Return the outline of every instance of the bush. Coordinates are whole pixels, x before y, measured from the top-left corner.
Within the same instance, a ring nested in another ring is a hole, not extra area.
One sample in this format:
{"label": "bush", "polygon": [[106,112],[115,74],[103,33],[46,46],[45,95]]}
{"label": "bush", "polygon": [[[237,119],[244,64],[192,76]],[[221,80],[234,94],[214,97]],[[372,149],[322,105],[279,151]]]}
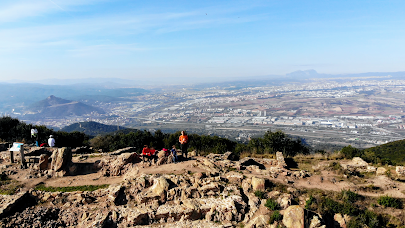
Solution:
{"label": "bush", "polygon": [[332,170],[337,171],[342,169],[342,167],[339,162],[332,162],[329,164],[329,168]]}
{"label": "bush", "polygon": [[386,207],[390,207],[398,209],[402,208],[402,201],[400,199],[389,197],[391,196],[381,196],[378,200],[377,202],[382,206]]}
{"label": "bush", "polygon": [[277,209],[276,211],[275,211],[271,214],[269,222],[271,224],[275,222],[273,221],[281,221],[283,217]]}
{"label": "bush", "polygon": [[343,200],[347,202],[352,203],[356,202],[361,196],[358,194],[349,190],[345,191],[347,190],[342,190],[341,195]]}
{"label": "bush", "polygon": [[372,228],[384,227],[384,225],[381,216],[378,215],[373,212],[367,210],[363,213],[355,217],[350,220],[347,226],[349,228],[363,228],[365,224],[367,227]]}
{"label": "bush", "polygon": [[277,210],[279,207],[278,203],[272,199],[268,199],[265,204],[265,206],[269,208],[271,210]]}
{"label": "bush", "polygon": [[316,204],[316,199],[311,195],[309,199],[307,200],[305,205],[305,209],[309,210],[311,209],[311,205],[314,204]]}
{"label": "bush", "polygon": [[258,190],[254,192],[255,196],[261,199],[265,198],[264,197],[265,192]]}
{"label": "bush", "polygon": [[362,151],[349,145],[350,146],[346,146],[341,150],[342,154],[346,157],[344,158],[352,159],[354,157],[361,157],[362,155]]}
{"label": "bush", "polygon": [[321,205],[322,210],[327,213],[332,214],[332,215],[338,213],[352,215],[357,215],[359,211],[352,203],[344,203],[342,204],[333,200],[329,198],[325,198]]}

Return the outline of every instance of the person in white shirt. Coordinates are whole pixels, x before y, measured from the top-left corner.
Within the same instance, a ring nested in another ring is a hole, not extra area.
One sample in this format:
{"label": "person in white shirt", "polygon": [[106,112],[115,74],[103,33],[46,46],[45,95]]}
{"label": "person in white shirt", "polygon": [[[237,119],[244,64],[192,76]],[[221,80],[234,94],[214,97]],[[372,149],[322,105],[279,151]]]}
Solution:
{"label": "person in white shirt", "polygon": [[54,140],[53,135],[50,135],[49,139],[48,140],[48,144],[50,147],[54,147],[55,145],[55,138]]}

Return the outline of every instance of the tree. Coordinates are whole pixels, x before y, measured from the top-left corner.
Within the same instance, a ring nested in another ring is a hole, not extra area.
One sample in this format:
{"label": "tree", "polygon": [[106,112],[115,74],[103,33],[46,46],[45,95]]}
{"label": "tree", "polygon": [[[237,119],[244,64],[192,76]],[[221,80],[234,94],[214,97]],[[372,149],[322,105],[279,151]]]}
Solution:
{"label": "tree", "polygon": [[354,157],[361,157],[362,155],[362,151],[358,149],[353,147],[350,145],[348,145],[341,149],[341,152],[346,158],[351,159]]}

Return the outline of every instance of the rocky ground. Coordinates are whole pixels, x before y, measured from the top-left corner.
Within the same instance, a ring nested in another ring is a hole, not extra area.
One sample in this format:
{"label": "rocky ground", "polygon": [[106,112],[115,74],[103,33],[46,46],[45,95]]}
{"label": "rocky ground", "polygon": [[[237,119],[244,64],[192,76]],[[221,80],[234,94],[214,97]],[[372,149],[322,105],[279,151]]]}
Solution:
{"label": "rocky ground", "polygon": [[[311,158],[311,163],[305,162],[308,166],[304,169],[299,169],[301,164],[292,165],[279,153],[272,159],[247,158],[239,159],[230,152],[205,156],[192,155],[190,159],[176,163],[161,154],[156,162],[142,162],[132,148],[126,148],[112,153],[98,154],[78,154],[68,148],[47,149],[32,148],[26,151],[26,160],[31,156],[38,157],[39,162],[30,164],[27,169],[21,169],[20,164],[10,164],[9,152],[0,152],[0,169],[4,180],[2,189],[13,183],[17,185],[14,195],[0,195],[0,227],[311,227],[346,227],[354,217],[343,213],[326,214],[307,205],[312,195],[319,194],[323,197],[335,194],[338,200],[342,190],[355,192],[361,196],[363,200],[356,203],[361,210],[368,210],[384,215],[390,214],[390,219],[398,224],[405,220],[401,209],[384,208],[378,205],[370,206],[376,201],[373,197],[387,195],[398,198],[404,198],[405,183],[394,179],[403,175],[403,167],[377,167],[371,166],[359,158],[351,160],[332,160],[326,157],[321,159]],[[94,185],[106,185],[94,191],[59,191],[53,192],[34,188],[39,185],[56,187]]]}

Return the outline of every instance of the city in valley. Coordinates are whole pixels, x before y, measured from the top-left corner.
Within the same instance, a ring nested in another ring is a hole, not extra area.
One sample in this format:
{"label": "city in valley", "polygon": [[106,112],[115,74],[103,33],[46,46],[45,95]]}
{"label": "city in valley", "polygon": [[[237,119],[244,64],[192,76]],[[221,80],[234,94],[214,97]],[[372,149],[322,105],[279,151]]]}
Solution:
{"label": "city in valley", "polygon": [[[298,136],[305,139],[308,144],[313,145],[327,144],[340,146],[351,145],[363,148],[370,147],[405,138],[404,109],[405,80],[395,80],[388,77],[359,77],[357,78],[344,78],[307,80],[303,83],[292,82],[275,85],[245,86],[226,84],[219,84],[215,86],[171,86],[151,90],[139,96],[128,96],[123,100],[114,102],[92,101],[83,100],[82,102],[104,110],[105,114],[93,113],[89,115],[67,117],[60,120],[58,117],[28,121],[34,124],[61,128],[77,122],[90,121],[132,128],[151,130],[173,131],[184,129],[192,133],[216,135],[239,141],[246,141],[253,137],[261,136],[268,130],[275,131],[280,130],[294,136]],[[18,118],[24,120],[24,114],[19,112]]]}

